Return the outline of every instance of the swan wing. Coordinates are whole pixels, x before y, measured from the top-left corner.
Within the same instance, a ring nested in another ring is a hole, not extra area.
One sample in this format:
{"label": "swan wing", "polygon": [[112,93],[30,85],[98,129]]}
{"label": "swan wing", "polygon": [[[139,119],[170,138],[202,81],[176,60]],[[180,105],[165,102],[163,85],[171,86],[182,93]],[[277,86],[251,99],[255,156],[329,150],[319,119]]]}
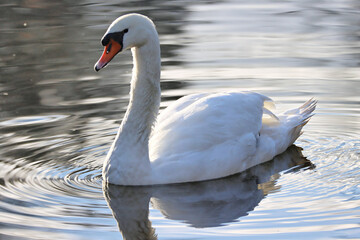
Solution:
{"label": "swan wing", "polygon": [[[203,94],[194,94],[181,98],[160,113],[158,119],[149,142],[150,158],[154,162],[169,161],[182,161],[188,156],[200,153],[215,154],[213,151],[223,145],[230,149],[234,145],[227,142],[232,141],[237,141],[236,148],[241,149],[241,145],[247,145],[238,140],[244,136],[251,137],[253,141],[253,150],[251,147],[248,152],[255,152],[256,146],[256,140],[262,126],[262,121],[264,101],[269,101],[270,99],[260,94],[249,92],[227,92],[223,93]],[[238,156],[239,160],[246,155],[244,152],[244,156]],[[226,152],[226,149],[221,150]]]}

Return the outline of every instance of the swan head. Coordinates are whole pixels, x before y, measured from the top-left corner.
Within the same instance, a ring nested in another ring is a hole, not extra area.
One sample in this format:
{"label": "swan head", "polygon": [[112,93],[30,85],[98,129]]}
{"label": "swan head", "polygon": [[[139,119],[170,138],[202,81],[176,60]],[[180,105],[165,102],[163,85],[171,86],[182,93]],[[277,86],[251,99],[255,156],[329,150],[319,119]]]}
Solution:
{"label": "swan head", "polygon": [[101,44],[105,47],[102,55],[95,65],[94,68],[96,72],[103,68],[119,53],[131,48],[138,48],[144,45],[155,35],[157,39],[157,34],[154,23],[147,17],[143,15],[134,13],[122,16],[113,21],[109,27],[101,40]]}

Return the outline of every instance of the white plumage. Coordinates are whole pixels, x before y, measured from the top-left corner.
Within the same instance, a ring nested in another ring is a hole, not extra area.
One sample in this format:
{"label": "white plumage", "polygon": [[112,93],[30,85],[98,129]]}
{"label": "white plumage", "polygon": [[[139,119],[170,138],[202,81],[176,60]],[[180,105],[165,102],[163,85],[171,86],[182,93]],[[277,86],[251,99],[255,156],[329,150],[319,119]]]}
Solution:
{"label": "white plumage", "polygon": [[[315,100],[310,100],[299,108],[291,110],[277,116],[271,111],[273,104],[270,98],[257,93],[234,91],[229,92],[194,94],[179,99],[167,108],[157,117],[160,100],[160,47],[156,30],[151,20],[144,16],[137,14],[130,14],[119,18],[113,22],[104,36],[123,32],[122,45],[121,51],[131,48],[134,62],[133,74],[131,84],[130,103],[115,140],[104,163],[103,176],[106,182],[123,185],[142,185],[163,184],[198,181],[225,177],[245,170],[253,166],[269,160],[286,150],[301,134],[301,129],[307,122],[312,115],[316,104]],[[101,68],[99,61],[95,67],[96,71]]]}

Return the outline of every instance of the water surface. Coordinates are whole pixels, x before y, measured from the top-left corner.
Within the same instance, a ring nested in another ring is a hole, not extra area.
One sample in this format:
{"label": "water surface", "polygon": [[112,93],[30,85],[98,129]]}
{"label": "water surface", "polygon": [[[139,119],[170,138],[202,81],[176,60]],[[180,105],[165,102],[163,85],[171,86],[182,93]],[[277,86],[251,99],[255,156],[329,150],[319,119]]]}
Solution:
{"label": "water surface", "polygon": [[[131,239],[145,233],[145,238],[174,239],[359,239],[360,193],[359,137],[360,97],[360,5],[358,1],[347,0],[331,1],[214,1],[110,1],[99,3],[90,0],[70,1],[4,1],[0,5],[0,239]],[[127,107],[132,60],[129,53],[117,56],[107,68],[97,74],[92,69],[102,51],[100,40],[109,23],[118,16],[131,12],[140,12],[155,20],[160,36],[162,55],[162,109],[185,94],[236,89],[257,91],[270,97],[278,103],[278,111],[298,106],[313,96],[320,101],[315,115],[293,147],[272,161],[230,178],[194,184],[141,188],[112,186],[102,189],[101,166]]]}

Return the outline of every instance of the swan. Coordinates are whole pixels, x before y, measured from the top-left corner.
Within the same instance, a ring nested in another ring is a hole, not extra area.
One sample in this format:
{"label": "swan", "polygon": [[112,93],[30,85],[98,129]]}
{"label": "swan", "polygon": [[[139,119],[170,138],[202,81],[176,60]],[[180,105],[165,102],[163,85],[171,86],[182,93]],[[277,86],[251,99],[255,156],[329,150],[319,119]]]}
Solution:
{"label": "swan", "polygon": [[109,27],[101,40],[101,44],[105,47],[102,55],[94,67],[95,71],[102,69],[113,59],[115,55],[131,48],[133,59],[133,65],[129,104],[117,134],[104,162],[102,174],[104,182],[119,185],[152,185],[202,181],[230,176],[272,159],[277,155],[283,152],[300,136],[302,127],[308,122],[316,106],[316,101],[311,99],[298,108],[276,115],[271,111],[274,105],[271,99],[258,93],[237,91],[193,94],[180,98],[169,106],[158,115],[161,95],[160,82],[161,60],[159,39],[154,23],[147,17],[140,14],[132,13],[117,18]]}

